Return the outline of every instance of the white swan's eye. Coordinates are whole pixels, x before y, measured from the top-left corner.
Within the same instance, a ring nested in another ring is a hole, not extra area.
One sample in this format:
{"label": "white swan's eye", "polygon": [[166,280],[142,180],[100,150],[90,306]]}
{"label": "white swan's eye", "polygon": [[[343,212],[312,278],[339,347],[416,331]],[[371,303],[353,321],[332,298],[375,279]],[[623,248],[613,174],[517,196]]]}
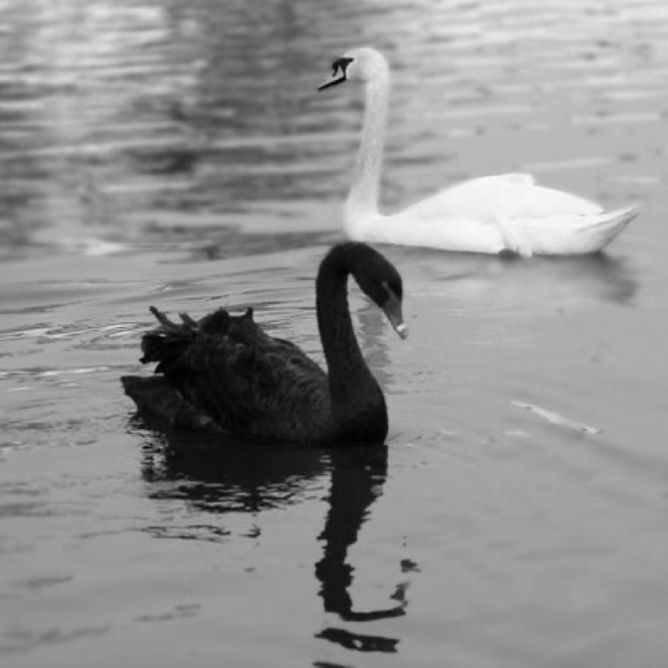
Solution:
{"label": "white swan's eye", "polygon": [[333,61],[332,65],[333,71],[333,75],[335,75],[340,71],[342,76],[345,77],[348,67],[353,60],[353,58],[345,57],[340,57]]}

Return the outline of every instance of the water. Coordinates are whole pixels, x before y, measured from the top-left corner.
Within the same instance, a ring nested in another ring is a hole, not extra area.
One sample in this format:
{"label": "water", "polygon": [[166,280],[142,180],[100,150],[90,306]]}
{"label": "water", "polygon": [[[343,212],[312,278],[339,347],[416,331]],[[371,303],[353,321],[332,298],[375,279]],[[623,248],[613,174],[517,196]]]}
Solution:
{"label": "water", "polygon": [[[5,667],[82,665],[201,666],[660,666],[668,654],[668,541],[665,536],[668,472],[665,444],[667,265],[668,8],[658,0],[354,3],[139,0],[0,0],[0,294],[1,298],[0,649]],[[350,453],[223,449],[207,457],[202,439],[172,443],[137,420],[117,378],[140,370],[138,339],[151,320],[148,305],[200,315],[218,305],[255,306],[258,320],[321,359],[313,311],[313,275],[326,248],[340,236],[338,215],[357,143],[361,106],[354,88],[315,93],[332,59],[350,47],[368,43],[384,49],[396,70],[383,195],[387,208],[414,200],[462,177],[528,169],[545,182],[618,207],[634,200],[643,212],[601,258],[516,261],[384,247],[404,275],[410,339],[402,343],[356,291],[351,302],[362,347],[387,396],[392,426],[387,449]]]}

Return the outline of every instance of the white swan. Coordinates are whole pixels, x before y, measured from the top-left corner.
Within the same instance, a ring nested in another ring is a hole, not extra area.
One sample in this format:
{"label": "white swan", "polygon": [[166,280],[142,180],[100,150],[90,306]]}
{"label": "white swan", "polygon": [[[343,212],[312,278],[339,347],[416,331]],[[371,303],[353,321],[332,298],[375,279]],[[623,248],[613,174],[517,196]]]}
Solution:
{"label": "white swan", "polygon": [[343,209],[343,228],[350,239],[435,248],[443,250],[485,253],[498,253],[505,250],[528,256],[533,254],[554,255],[586,254],[599,251],[612,241],[638,213],[635,206],[606,212],[600,205],[575,195],[537,185],[530,174],[508,174],[476,178],[451,187],[391,215],[380,214],[378,207],[378,195],[390,85],[390,69],[384,56],[372,48],[356,48],[333,61],[333,75],[317,89],[322,90],[347,81],[362,81],[365,85],[366,102],[361,142],[352,185]]}

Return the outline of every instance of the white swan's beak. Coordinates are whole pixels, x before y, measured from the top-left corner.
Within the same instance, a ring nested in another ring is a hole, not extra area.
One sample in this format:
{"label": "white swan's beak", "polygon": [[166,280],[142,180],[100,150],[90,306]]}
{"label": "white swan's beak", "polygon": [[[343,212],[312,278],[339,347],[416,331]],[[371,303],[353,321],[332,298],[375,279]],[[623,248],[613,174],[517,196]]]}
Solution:
{"label": "white swan's beak", "polygon": [[346,82],[346,77],[345,72],[339,75],[335,75],[318,86],[317,90],[320,91],[325,90],[325,89],[338,84]]}
{"label": "white swan's beak", "polygon": [[320,85],[317,90],[321,91],[332,86],[345,82],[347,79],[347,69],[354,59],[350,57],[342,56],[333,61],[332,66],[333,73],[331,77]]}

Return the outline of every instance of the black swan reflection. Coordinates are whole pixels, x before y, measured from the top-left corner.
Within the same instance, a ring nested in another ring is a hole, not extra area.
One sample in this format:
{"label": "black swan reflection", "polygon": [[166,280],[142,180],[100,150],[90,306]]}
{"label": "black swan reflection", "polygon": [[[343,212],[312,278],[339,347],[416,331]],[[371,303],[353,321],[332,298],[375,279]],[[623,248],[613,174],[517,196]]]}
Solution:
{"label": "black swan reflection", "polygon": [[347,279],[351,273],[363,291],[381,308],[402,338],[408,334],[400,312],[403,290],[400,274],[386,258],[366,244],[347,242],[333,247],[321,262],[316,281],[316,304],[318,325],[328,369],[328,374],[291,342],[269,336],[254,322],[251,308],[243,316],[232,316],[223,308],[197,321],[184,314],[177,325],[155,308],[150,308],[161,324],[142,338],[143,363],[157,362],[156,377],[124,376],[122,380],[125,390],[141,411],[162,417],[169,427],[215,432],[258,443],[323,445],[382,444],[387,436],[388,420],[384,396],[363,358],[352,326],[347,297]]}
{"label": "black swan reflection", "polygon": [[[381,496],[387,473],[387,447],[322,449],[286,448],[278,449],[271,446],[251,446],[243,448],[220,444],[215,437],[195,437],[191,435],[173,433],[168,435],[152,435],[144,449],[142,472],[149,498],[180,500],[197,512],[219,514],[217,522],[198,522],[199,534],[185,533],[182,538],[221,541],[234,540],[220,514],[246,512],[253,514],[277,507],[286,507],[303,501],[315,487],[322,487],[321,478],[329,473],[330,482],[327,500],[328,507],[323,529],[317,537],[322,546],[322,556],[313,567],[324,609],[348,623],[372,622],[406,615],[406,559],[397,563],[397,577],[388,605],[370,610],[356,610],[350,592],[355,570],[348,560],[349,548],[357,542],[363,524],[368,521],[374,501]],[[396,652],[399,638],[363,633],[330,625],[318,632],[317,637],[357,651],[374,652]],[[175,532],[168,527],[151,526],[151,533],[158,536],[181,537],[182,527]],[[135,425],[144,427],[140,419],[135,418]],[[213,534],[208,536],[207,524]]]}

